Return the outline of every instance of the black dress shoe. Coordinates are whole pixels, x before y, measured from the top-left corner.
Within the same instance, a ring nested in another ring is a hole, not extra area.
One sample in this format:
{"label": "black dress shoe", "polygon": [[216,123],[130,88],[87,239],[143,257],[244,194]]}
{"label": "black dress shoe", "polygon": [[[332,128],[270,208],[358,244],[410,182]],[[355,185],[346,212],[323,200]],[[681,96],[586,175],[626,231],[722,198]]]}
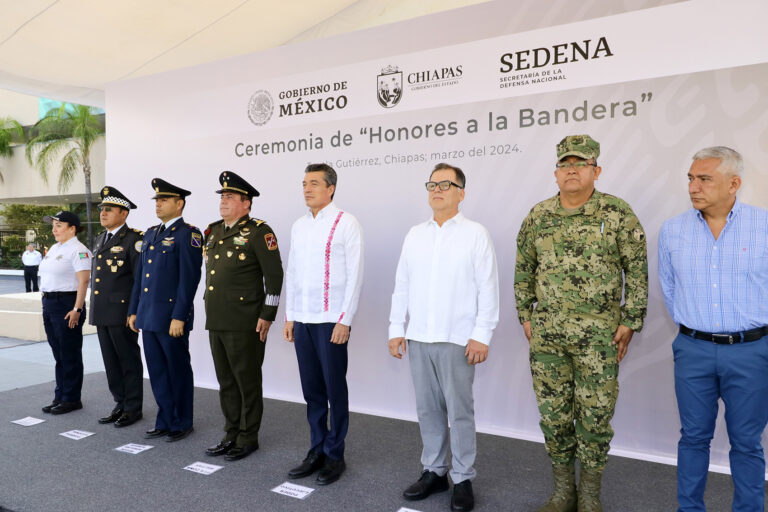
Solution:
{"label": "black dress shoe", "polygon": [[218,456],[226,454],[230,451],[229,450],[235,447],[235,441],[231,440],[227,441],[222,439],[217,445],[209,447],[205,451],[206,455],[213,456]]}
{"label": "black dress shoe", "polygon": [[455,512],[470,512],[474,507],[474,497],[470,480],[466,480],[454,485],[453,494],[451,500],[451,510]]}
{"label": "black dress shoe", "polygon": [[98,419],[98,424],[107,424],[116,422],[122,415],[123,413],[122,409],[116,407],[110,414],[104,417]]}
{"label": "black dress shoe", "polygon": [[144,439],[151,439],[158,438],[166,436],[169,432],[168,430],[160,429],[155,429],[147,431],[146,431],[144,435]]}
{"label": "black dress shoe", "polygon": [[82,402],[77,401],[75,402],[62,402],[58,405],[54,407],[50,411],[50,413],[56,415],[68,413],[77,410],[82,409]]}
{"label": "black dress shoe", "polygon": [[225,460],[230,461],[235,461],[246,457],[258,449],[258,443],[248,445],[232,447],[225,456]]}
{"label": "black dress shoe", "polygon": [[337,460],[326,457],[326,461],[322,469],[320,470],[316,479],[317,484],[322,485],[327,485],[332,483],[339,479],[346,467],[344,459]]}
{"label": "black dress shoe", "polygon": [[174,442],[185,438],[193,432],[193,428],[191,428],[184,430],[170,431],[167,435],[165,442]]}
{"label": "black dress shoe", "polygon": [[62,402],[55,400],[50,404],[42,407],[42,412],[46,413],[50,413],[53,408],[57,406]]}
{"label": "black dress shoe", "polygon": [[321,452],[318,451],[314,452],[310,452],[300,465],[290,470],[287,476],[292,479],[302,478],[310,475],[322,467],[325,462],[325,454]]}
{"label": "black dress shoe", "polygon": [[433,493],[446,491],[449,487],[447,475],[440,476],[433,472],[428,470],[424,470],[419,480],[407,488],[403,493],[403,497],[407,500],[413,501],[425,499]]}
{"label": "black dress shoe", "polygon": [[115,421],[114,425],[116,428],[120,428],[128,426],[133,424],[140,420],[143,416],[142,411],[134,411],[132,412],[125,412]]}

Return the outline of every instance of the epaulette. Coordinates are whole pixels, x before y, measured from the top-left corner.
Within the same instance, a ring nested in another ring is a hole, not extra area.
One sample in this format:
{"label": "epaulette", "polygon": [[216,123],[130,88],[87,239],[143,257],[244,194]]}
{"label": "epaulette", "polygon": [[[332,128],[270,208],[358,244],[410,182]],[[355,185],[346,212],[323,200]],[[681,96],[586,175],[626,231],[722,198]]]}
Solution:
{"label": "epaulette", "polygon": [[254,218],[249,219],[256,223],[256,226],[259,226],[265,223],[265,221],[260,219]]}
{"label": "epaulette", "polygon": [[134,228],[130,228],[132,231],[142,236],[144,235],[144,232],[138,229]]}
{"label": "epaulette", "polygon": [[223,218],[218,220],[211,223],[207,226],[207,230],[218,224],[220,224],[224,222]]}
{"label": "epaulette", "polygon": [[192,229],[197,229],[197,227],[191,224],[187,223],[186,224],[187,226]]}

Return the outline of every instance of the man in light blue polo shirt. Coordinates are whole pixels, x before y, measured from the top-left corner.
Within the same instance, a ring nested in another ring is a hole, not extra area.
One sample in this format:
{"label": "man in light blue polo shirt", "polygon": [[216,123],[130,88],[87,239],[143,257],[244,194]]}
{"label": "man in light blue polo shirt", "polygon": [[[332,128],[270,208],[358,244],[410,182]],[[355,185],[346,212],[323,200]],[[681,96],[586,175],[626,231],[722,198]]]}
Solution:
{"label": "man in light blue polo shirt", "polygon": [[659,238],[659,276],[667,308],[680,330],[674,342],[675,387],[682,429],[678,449],[678,511],[705,511],[703,498],[709,463],[710,442],[714,434],[719,398],[724,399],[727,430],[731,445],[730,463],[734,487],[733,511],[764,511],[764,485],[765,465],[761,436],[768,421],[768,210],[741,203],[736,196],[742,182],[743,161],[740,154],[728,147],[711,147],[695,153],[688,175],[692,209],[664,223]]}

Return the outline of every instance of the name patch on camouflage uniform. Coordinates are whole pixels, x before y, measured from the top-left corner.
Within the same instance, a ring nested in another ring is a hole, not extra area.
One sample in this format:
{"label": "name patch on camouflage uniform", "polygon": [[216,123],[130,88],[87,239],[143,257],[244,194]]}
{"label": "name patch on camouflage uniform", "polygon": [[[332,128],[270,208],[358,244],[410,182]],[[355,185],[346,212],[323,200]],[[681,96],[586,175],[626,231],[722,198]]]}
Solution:
{"label": "name patch on camouflage uniform", "polygon": [[202,246],[202,235],[198,233],[191,233],[191,237],[190,242],[192,247],[201,248]]}
{"label": "name patch on camouflage uniform", "polygon": [[273,233],[267,233],[264,237],[268,250],[272,251],[278,249],[278,246],[276,238]]}

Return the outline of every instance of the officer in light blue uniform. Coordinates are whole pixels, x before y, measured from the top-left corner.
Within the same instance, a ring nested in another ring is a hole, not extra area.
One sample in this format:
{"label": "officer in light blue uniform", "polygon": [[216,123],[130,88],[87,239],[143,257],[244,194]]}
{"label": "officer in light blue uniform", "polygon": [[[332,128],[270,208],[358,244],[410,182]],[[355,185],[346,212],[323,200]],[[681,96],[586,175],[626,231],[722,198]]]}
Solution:
{"label": "officer in light blue uniform", "polygon": [[152,390],[159,408],[154,429],[146,432],[145,439],[164,437],[169,442],[180,440],[188,436],[193,430],[193,378],[189,350],[189,334],[193,326],[193,301],[201,275],[202,251],[202,235],[197,228],[184,222],[181,215],[190,192],[156,177],[151,183],[155,193],[156,213],[162,223],[146,230],[142,246],[141,257],[138,263],[129,312],[129,325],[134,331],[142,330],[143,343]]}

